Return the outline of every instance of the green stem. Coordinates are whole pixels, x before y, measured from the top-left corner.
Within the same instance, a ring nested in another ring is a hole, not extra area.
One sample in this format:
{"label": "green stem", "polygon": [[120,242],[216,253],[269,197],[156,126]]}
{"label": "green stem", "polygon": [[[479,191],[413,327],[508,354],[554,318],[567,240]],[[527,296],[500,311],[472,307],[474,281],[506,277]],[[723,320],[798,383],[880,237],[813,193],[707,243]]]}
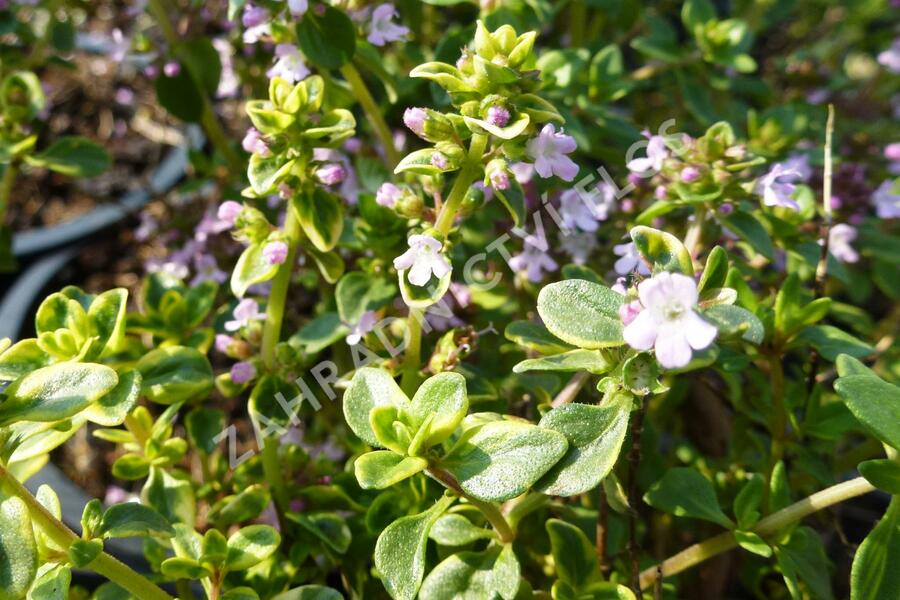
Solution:
{"label": "green stem", "polygon": [[783,459],[785,443],[787,420],[787,412],[784,395],[785,390],[784,373],[779,351],[774,351],[768,355],[768,359],[772,388],[772,411],[770,417],[770,432],[772,437],[770,453],[770,463],[766,485],[764,489],[764,508],[768,513],[769,495],[772,476],[777,465]]}
{"label": "green stem", "polygon": [[2,180],[0,180],[0,226],[4,225],[7,211],[12,190],[18,175],[18,163],[12,162],[7,165],[3,173]]}
{"label": "green stem", "polygon": [[[764,538],[770,538],[778,534],[786,527],[818,511],[852,498],[874,491],[874,487],[862,477],[857,478],[827,488],[797,502],[759,521],[752,531]],[[674,575],[686,570],[716,555],[736,547],[737,543],[732,532],[725,532],[703,542],[690,546],[656,566],[646,569],[641,573],[640,582],[641,589],[645,589],[652,585],[657,576],[657,568],[663,577]]]}
{"label": "green stem", "polygon": [[505,505],[503,511],[506,515],[506,519],[510,527],[515,531],[522,519],[533,512],[542,508],[550,504],[550,498],[543,494],[536,492],[529,494],[520,500],[512,500]]}
{"label": "green stem", "polygon": [[492,503],[481,501],[466,494],[452,475],[444,469],[436,466],[432,466],[426,469],[426,473],[459,496],[464,498],[471,504],[476,507],[491,524],[498,535],[503,544],[511,543],[515,538],[515,532],[500,510]]}
{"label": "green stem", "polygon": [[486,135],[475,133],[472,137],[466,162],[457,177],[435,223],[435,228],[442,236],[446,237],[452,227],[460,206],[469,188],[481,174],[482,165],[481,161],[488,139]]}
{"label": "green stem", "polygon": [[378,106],[358,71],[352,63],[348,63],[340,68],[341,73],[350,86],[354,96],[361,105],[384,150],[386,166],[392,171],[400,161],[399,153],[394,145],[393,136]]}
{"label": "green stem", "polygon": [[270,437],[263,443],[262,454],[262,460],[264,475],[266,479],[270,484],[272,494],[278,519],[282,532],[289,531],[286,527],[287,523],[284,515],[289,503],[286,491],[283,482],[285,478],[280,465],[278,452],[280,443],[278,439],[274,437]]}
{"label": "green stem", "polygon": [[200,84],[201,78],[194,71],[189,60],[182,60],[183,47],[180,39],[174,27],[168,17],[168,13],[164,4],[164,0],[149,0],[149,7],[162,33],[165,40],[173,54],[187,70],[195,85],[201,92],[203,104],[200,122],[211,144],[226,160],[232,172],[236,173],[242,171],[244,167],[244,163],[240,156],[233,148],[216,115],[212,104],[207,96],[203,91],[204,87]]}
{"label": "green stem", "polygon": [[264,364],[271,371],[277,367],[276,355],[275,350],[280,338],[286,300],[294,265],[300,237],[300,225],[295,215],[293,208],[289,206],[287,212],[284,228],[284,232],[289,250],[285,261],[280,266],[274,278],[266,308],[266,318],[263,331],[261,353]]}
{"label": "green stem", "polygon": [[[32,521],[58,546],[67,549],[80,538],[39,503],[31,493],[3,467],[0,465],[0,481],[11,494],[19,498],[26,504]],[[105,552],[101,552],[87,567],[120,586],[140,600],[174,600],[168,594],[145,577],[133,570]]]}
{"label": "green stem", "polygon": [[407,320],[408,338],[408,343],[405,350],[404,361],[402,367],[402,374],[401,387],[406,394],[411,396],[415,390],[417,382],[417,375],[420,364],[422,329],[422,322],[424,318],[424,313],[423,309],[415,308],[410,308],[409,315]]}

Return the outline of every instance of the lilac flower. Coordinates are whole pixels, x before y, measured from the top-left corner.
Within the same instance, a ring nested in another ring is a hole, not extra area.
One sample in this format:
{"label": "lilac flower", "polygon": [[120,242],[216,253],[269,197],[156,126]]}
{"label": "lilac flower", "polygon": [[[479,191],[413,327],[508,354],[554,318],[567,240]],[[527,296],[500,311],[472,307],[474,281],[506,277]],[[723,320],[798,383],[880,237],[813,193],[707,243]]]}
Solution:
{"label": "lilac flower", "polygon": [[214,344],[216,350],[221,353],[226,353],[230,345],[234,342],[234,338],[228,335],[224,334],[216,334]]}
{"label": "lilac flower", "polygon": [[524,185],[530,182],[534,175],[534,165],[524,162],[515,162],[509,165],[509,169],[513,174],[517,182]]}
{"label": "lilac flower", "polygon": [[424,126],[427,114],[422,108],[414,107],[408,107],[404,112],[403,117],[403,121],[407,128],[414,132],[417,136],[422,137],[424,134]]}
{"label": "lilac flower", "polygon": [[857,237],[857,232],[855,228],[850,225],[841,223],[835,225],[830,229],[829,236],[829,251],[834,257],[843,262],[848,263],[856,263],[860,259],[858,252],[850,245]]}
{"label": "lilac flower", "polygon": [[779,206],[796,210],[800,209],[799,204],[791,198],[796,188],[794,182],[802,176],[798,171],[786,169],[781,163],[775,163],[769,171],[756,182],[755,193],[763,197],[763,201],[766,206]]}
{"label": "lilac flower", "polygon": [[263,36],[268,35],[271,31],[269,10],[247,3],[242,14],[242,23],[246,29],[242,37],[244,44],[253,44],[259,41]]}
{"label": "lilac flower", "polygon": [[225,330],[231,332],[238,331],[242,327],[250,325],[252,321],[265,319],[265,314],[260,312],[257,302],[251,299],[245,299],[240,301],[233,311],[233,320],[226,321],[224,325]]}
{"label": "lilac flower", "polygon": [[900,39],[895,39],[890,48],[879,53],[877,59],[879,63],[892,73],[896,74],[900,74]]}
{"label": "lilac flower", "polygon": [[393,208],[403,195],[403,191],[397,186],[389,182],[385,182],[378,188],[376,195],[376,202],[380,205],[389,208]]}
{"label": "lilac flower", "polygon": [[178,279],[184,279],[188,276],[189,270],[186,264],[178,261],[159,259],[150,259],[145,265],[145,270],[149,273],[161,273],[172,276]]}
{"label": "lilac flower", "polygon": [[631,242],[614,246],[613,250],[614,254],[620,257],[614,264],[614,269],[617,274],[622,275],[626,275],[632,273],[636,268],[638,273],[645,276],[650,274],[650,270],[638,252],[634,243]]}
{"label": "lilac flower", "polygon": [[[210,236],[219,234],[232,228],[234,223],[234,218],[229,221],[219,219],[216,210],[208,210],[198,223],[194,230],[194,241],[204,245],[207,242]],[[226,214],[229,212],[227,208]]]}
{"label": "lilac flower", "polygon": [[693,350],[701,350],[709,346],[717,335],[717,328],[701,318],[695,311],[698,299],[696,282],[690,277],[676,273],[663,272],[638,284],[638,293],[642,309],[624,329],[623,338],[635,350],[655,349],[657,361],[665,368],[682,368],[690,362]]}
{"label": "lilac flower", "polygon": [[255,128],[249,127],[242,141],[242,146],[245,151],[249,153],[254,153],[258,154],[262,157],[268,156],[270,152],[260,132]]}
{"label": "lilac flower", "polygon": [[287,3],[289,11],[294,17],[299,17],[304,15],[308,9],[308,0],[287,0]]}
{"label": "lilac flower", "polygon": [[561,237],[560,244],[562,250],[571,257],[573,263],[580,265],[585,263],[597,246],[597,235],[593,232],[587,231],[567,234]]}
{"label": "lilac flower", "polygon": [[540,282],[543,278],[544,271],[551,272],[558,270],[558,265],[548,253],[548,246],[545,241],[533,235],[528,235],[524,241],[523,252],[510,258],[509,265],[513,271],[526,273],[528,280],[534,283]]}
{"label": "lilac flower", "polygon": [[280,77],[292,83],[298,82],[306,78],[311,73],[306,65],[303,56],[297,47],[291,44],[278,44],[275,50],[276,62],[266,73],[269,78]]}
{"label": "lilac flower", "polygon": [[692,166],[688,166],[683,168],[680,174],[681,181],[685,183],[691,183],[697,180],[701,175],[700,170],[696,167]]}
{"label": "lilac flower", "polygon": [[235,221],[243,209],[243,207],[239,202],[229,200],[222,203],[217,210],[217,216],[220,221],[229,225],[229,227],[233,227],[235,222]]}
{"label": "lilac flower", "polygon": [[504,107],[495,105],[490,107],[487,112],[487,122],[497,127],[505,127],[510,118],[510,112]]}
{"label": "lilac flower", "polygon": [[347,173],[345,168],[339,163],[330,163],[319,168],[315,171],[316,176],[321,183],[328,186],[339,185],[346,177]]}
{"label": "lilac flower", "polygon": [[875,204],[877,217],[884,219],[889,219],[900,218],[900,192],[895,191],[895,182],[891,180],[887,180],[880,185],[872,195],[872,200]]}
{"label": "lilac flower", "polygon": [[239,385],[246,383],[255,378],[256,374],[256,369],[250,362],[237,362],[231,368],[230,373],[232,382]]}
{"label": "lilac flower", "polygon": [[797,173],[797,180],[805,182],[809,180],[812,175],[812,168],[810,164],[810,160],[807,154],[798,153],[790,156],[784,161],[783,166],[785,172],[792,171]]}
{"label": "lilac flower", "polygon": [[579,170],[577,164],[565,155],[576,150],[577,144],[571,136],[565,135],[562,131],[556,132],[554,126],[548,122],[543,128],[537,137],[530,139],[526,145],[526,154],[533,160],[535,171],[543,178],[548,178],[555,175],[566,181],[572,181],[577,175]]}
{"label": "lilac flower", "polygon": [[286,261],[289,251],[289,246],[283,241],[278,240],[267,243],[262,252],[264,258],[269,265],[280,265]]}
{"label": "lilac flower", "polygon": [[570,189],[563,192],[560,197],[560,215],[562,219],[562,223],[565,228],[570,230],[579,229],[583,231],[592,232],[596,231],[598,227],[598,217],[589,198],[584,198],[578,189]]}
{"label": "lilac flower", "polygon": [[164,64],[163,71],[166,77],[172,78],[176,77],[180,74],[181,70],[180,64],[176,61],[169,61]]}
{"label": "lilac flower", "polygon": [[411,284],[422,287],[426,285],[430,279],[432,274],[439,279],[450,273],[451,267],[449,263],[441,253],[442,244],[431,235],[412,235],[408,241],[409,249],[402,255],[394,259],[393,264],[397,270],[408,270],[408,279]]}
{"label": "lilac flower", "polygon": [[385,3],[376,7],[372,12],[367,40],[374,45],[379,46],[383,46],[388,43],[402,40],[409,32],[409,28],[397,24],[392,21],[398,14],[393,5],[389,3]]}
{"label": "lilac flower", "polygon": [[195,277],[190,281],[191,285],[196,285],[208,281],[212,281],[218,284],[224,283],[228,278],[228,274],[220,269],[214,256],[210,254],[201,253],[194,256]]}
{"label": "lilac flower", "polygon": [[651,174],[659,172],[662,168],[663,162],[668,156],[669,152],[663,136],[653,135],[649,137],[646,150],[647,154],[646,158],[637,158],[630,160],[627,164],[627,168],[635,174],[643,174],[648,172]]}
{"label": "lilac flower", "polygon": [[886,159],[892,162],[896,162],[900,161],[900,142],[897,142],[886,145],[884,149],[884,155]]}
{"label": "lilac flower", "polygon": [[351,326],[351,332],[346,336],[345,340],[347,344],[352,346],[360,343],[365,335],[373,330],[378,320],[377,314],[373,311],[366,311],[361,316],[359,322]]}
{"label": "lilac flower", "polygon": [[140,223],[134,234],[135,239],[140,242],[146,241],[159,230],[159,221],[149,212],[145,210],[140,213]]}

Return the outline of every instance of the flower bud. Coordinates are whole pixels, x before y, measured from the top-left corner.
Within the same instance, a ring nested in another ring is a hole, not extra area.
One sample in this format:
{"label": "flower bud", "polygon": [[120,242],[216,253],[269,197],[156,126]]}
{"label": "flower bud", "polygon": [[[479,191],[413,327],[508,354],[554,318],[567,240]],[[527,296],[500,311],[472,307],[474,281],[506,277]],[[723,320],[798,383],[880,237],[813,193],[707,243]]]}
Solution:
{"label": "flower bud", "polygon": [[230,226],[234,226],[236,220],[243,209],[243,207],[240,203],[233,201],[226,201],[220,205],[217,211],[217,218],[221,221],[230,225]]}
{"label": "flower bud", "polygon": [[339,163],[330,163],[317,169],[315,173],[319,181],[323,184],[329,186],[337,185],[343,182],[347,175],[345,167]]}
{"label": "flower bud", "polygon": [[496,105],[490,107],[487,112],[486,119],[488,123],[497,127],[505,127],[509,121],[510,117],[509,111],[505,108],[501,106]]}
{"label": "flower bud", "polygon": [[395,202],[393,207],[398,214],[406,218],[417,218],[421,216],[424,208],[424,202],[420,196],[408,188],[401,190],[399,198]]}
{"label": "flower bud", "polygon": [[403,118],[405,125],[419,137],[433,143],[444,141],[449,139],[453,136],[454,130],[453,125],[447,117],[435,110],[412,107],[405,110]]}
{"label": "flower bud", "polygon": [[402,198],[403,190],[394,184],[389,182],[385,182],[378,188],[376,195],[376,203],[387,208],[394,208],[397,202]]}
{"label": "flower bud", "polygon": [[510,182],[508,166],[507,162],[502,159],[492,159],[487,165],[485,169],[486,179],[484,184],[490,184],[495,190],[505,190],[509,188]]}
{"label": "flower bud", "polygon": [[680,177],[682,182],[687,183],[691,183],[699,179],[701,174],[699,169],[693,166],[688,166],[681,170]]}
{"label": "flower bud", "polygon": [[269,265],[279,265],[285,262],[289,253],[289,247],[284,241],[277,240],[269,243],[263,248],[263,257]]}
{"label": "flower bud", "polygon": [[238,362],[231,367],[230,374],[233,383],[241,385],[250,381],[256,376],[256,369],[250,362]]}
{"label": "flower bud", "polygon": [[166,77],[172,78],[176,77],[180,74],[181,68],[179,63],[175,61],[168,61],[164,66],[163,71]]}

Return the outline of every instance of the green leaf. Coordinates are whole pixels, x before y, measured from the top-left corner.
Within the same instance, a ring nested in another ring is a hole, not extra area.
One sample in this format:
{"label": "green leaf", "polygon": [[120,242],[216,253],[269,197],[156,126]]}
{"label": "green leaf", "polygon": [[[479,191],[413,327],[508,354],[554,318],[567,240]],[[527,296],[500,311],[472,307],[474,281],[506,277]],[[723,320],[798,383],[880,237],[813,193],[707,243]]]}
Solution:
{"label": "green leaf", "polygon": [[505,544],[502,549],[494,564],[492,571],[493,588],[500,595],[503,600],[512,600],[517,597],[521,584],[521,566],[516,555],[512,544]]}
{"label": "green leaf", "polygon": [[[900,388],[884,381],[870,372],[863,374],[843,375],[834,382],[834,388],[859,422],[876,438],[896,449],[900,449]],[[847,371],[839,366],[839,372]]]}
{"label": "green leaf", "polygon": [[[478,600],[496,597],[495,570],[501,550],[496,546],[481,552],[459,552],[448,557],[433,569],[423,583],[419,597],[434,600]],[[519,581],[517,577],[515,583],[517,588]]]}
{"label": "green leaf", "polygon": [[105,538],[148,537],[172,537],[175,533],[170,523],[154,509],[135,502],[129,502],[112,506],[104,512],[99,529],[94,533]]}
{"label": "green leaf", "polygon": [[306,323],[288,342],[296,346],[301,346],[310,354],[316,354],[347,335],[350,331],[348,327],[344,325],[337,312],[327,312]]}
{"label": "green leaf", "polygon": [[289,519],[293,520],[306,530],[311,533],[337,553],[342,554],[346,552],[352,541],[352,535],[345,519],[333,513],[322,512],[316,513],[298,513],[289,515]]}
{"label": "green leaf", "polygon": [[358,370],[355,374],[343,397],[343,409],[345,418],[349,426],[358,437],[371,446],[380,446],[379,441],[372,430],[369,419],[370,411],[376,406],[394,406],[401,407],[408,404],[409,400],[388,372],[381,369],[365,367]]}
{"label": "green leaf", "polygon": [[733,505],[734,514],[738,524],[743,529],[747,529],[751,527],[759,520],[760,514],[759,509],[762,503],[765,487],[765,480],[760,474],[751,474],[746,482],[736,496]]}
{"label": "green leaf", "polygon": [[32,371],[48,366],[52,358],[38,346],[36,338],[21,340],[0,354],[0,381],[13,381]]}
{"label": "green leaf", "polygon": [[865,357],[874,351],[873,347],[844,331],[831,325],[817,325],[808,327],[799,333],[791,345],[801,345],[805,343],[811,344],[824,359],[834,362],[839,354],[846,354],[858,358]]}
{"label": "green leaf", "polygon": [[396,286],[380,278],[361,272],[352,272],[344,275],[340,280],[335,290],[335,298],[341,322],[352,324],[356,324],[365,312],[379,308],[393,299],[397,291]]}
{"label": "green leaf", "polygon": [[316,188],[312,194],[300,194],[291,199],[291,206],[304,232],[316,248],[322,252],[329,252],[337,243],[340,238],[343,227],[343,220],[344,208],[339,198],[321,188]]}
{"label": "green leaf", "polygon": [[623,327],[618,311],[625,297],[604,286],[583,280],[567,280],[546,286],[539,293],[537,307],[539,313],[549,331],[564,341],[582,348],[592,349],[619,346],[623,345],[622,332]]}
{"label": "green leaf", "polygon": [[893,495],[900,495],[900,464],[893,460],[887,459],[876,459],[862,462],[858,465],[858,469],[861,475],[874,486]]}
{"label": "green leaf", "polygon": [[436,521],[429,534],[430,538],[439,544],[445,546],[463,546],[481,539],[492,539],[496,537],[492,530],[474,525],[470,520],[460,514],[452,513],[443,516]]}
{"label": "green leaf", "polygon": [[97,176],[105,171],[111,165],[111,160],[108,154],[102,146],[86,138],[75,136],[64,136],[55,140],[50,147],[38,154],[26,157],[26,161],[33,166],[45,168],[67,176],[88,178]]}
{"label": "green leaf", "polygon": [[[254,192],[259,196],[263,196],[273,193],[276,187],[291,171],[295,164],[295,160],[286,160],[280,155],[271,154],[264,156],[255,152],[250,158],[248,165],[248,179]],[[254,122],[258,124],[260,116],[256,114],[257,118]],[[268,113],[281,114],[276,111],[266,111]]]}
{"label": "green leaf", "polygon": [[280,265],[270,264],[263,254],[267,241],[262,242],[253,243],[246,247],[241,254],[231,274],[230,285],[232,292],[237,298],[242,298],[250,286],[272,279],[278,271]]}
{"label": "green leaf", "polygon": [[132,481],[145,478],[149,472],[150,468],[150,463],[148,459],[141,455],[134,453],[127,453],[117,458],[111,468],[113,476],[119,479],[128,481]]}
{"label": "green leaf", "polygon": [[227,496],[214,506],[209,513],[209,519],[215,522],[216,526],[223,529],[235,524],[257,518],[271,502],[271,494],[267,488],[259,484],[253,484],[233,495]]}
{"label": "green leaf", "polygon": [[520,373],[530,371],[547,371],[564,372],[587,371],[594,375],[605,373],[611,370],[614,365],[610,363],[606,356],[598,350],[591,350],[578,349],[546,357],[524,360],[513,367],[513,373]]}
{"label": "green leaf", "polygon": [[514,178],[510,178],[509,187],[503,191],[494,187],[494,192],[498,199],[504,206],[513,218],[515,227],[521,227],[525,221],[526,217],[525,195],[521,185]]}
{"label": "green leaf", "polygon": [[91,323],[94,332],[99,338],[92,348],[92,355],[101,358],[106,357],[120,350],[124,341],[128,291],[122,287],[101,293],[92,300],[87,312],[87,316]]}
{"label": "green leaf", "polygon": [[114,427],[122,424],[133,408],[137,405],[140,395],[142,378],[139,372],[135,370],[123,370],[119,375],[118,383],[114,388],[85,409],[84,416],[91,422],[107,427]]}
{"label": "green leaf", "polygon": [[430,418],[428,433],[421,448],[428,448],[436,445],[449,438],[465,417],[468,409],[465,378],[460,373],[444,372],[431,377],[421,384],[414,396],[407,410],[415,427],[422,427],[426,420]]}
{"label": "green leaf", "polygon": [[499,127],[481,119],[464,116],[464,120],[469,129],[475,132],[482,130],[486,131],[492,135],[503,140],[511,140],[522,134],[531,122],[530,116],[523,112],[518,115],[515,119],[510,121],[505,127]]}
{"label": "green leaf", "polygon": [[50,422],[63,420],[82,411],[116,386],[118,382],[118,376],[114,370],[103,365],[88,363],[60,363],[33,371],[17,380],[6,389],[6,399],[0,406],[0,425],[6,425],[18,421],[27,421]]}
{"label": "green leaf", "polygon": [[734,532],[735,539],[740,547],[754,554],[767,558],[772,555],[772,548],[758,534],[751,532],[738,530]]}
{"label": "green leaf", "polygon": [[712,483],[694,468],[677,467],[668,470],[662,479],[653,484],[644,497],[645,501],[655,508],[678,516],[708,520],[730,529],[735,525],[724,513],[719,506]]}
{"label": "green leaf", "polygon": [[437,150],[433,148],[426,148],[411,152],[402,159],[394,169],[394,173],[397,174],[408,172],[424,175],[432,176],[457,170],[459,167],[458,161],[452,159],[452,157],[448,157],[446,168],[439,168],[433,164],[432,159]]}
{"label": "green leaf", "polygon": [[279,533],[272,527],[265,525],[253,525],[243,528],[234,533],[228,540],[225,562],[225,568],[230,571],[240,571],[248,569],[268,558],[277,550],[281,540]]}
{"label": "green leaf", "polygon": [[43,566],[51,568],[42,568],[43,573],[39,573],[27,595],[27,600],[68,600],[69,596],[69,589],[71,582],[71,571],[70,567],[62,565],[54,565],[48,563]]}
{"label": "green leaf", "polygon": [[755,217],[748,213],[740,211],[736,211],[729,215],[718,217],[722,222],[726,226],[738,236],[746,241],[758,252],[770,260],[774,260],[774,248],[771,237],[763,225]]}
{"label": "green leaf", "polygon": [[443,460],[443,465],[457,480],[466,493],[480,500],[498,502],[510,499],[525,492],[565,454],[568,444],[564,435],[554,431],[519,421],[491,421],[466,434]]}
{"label": "green leaf", "polygon": [[594,489],[616,464],[627,429],[631,407],[631,397],[623,394],[602,406],[572,403],[554,408],[541,418],[540,427],[559,432],[565,436],[569,445],[566,453],[535,486],[537,490],[549,495],[560,496],[573,496]]}
{"label": "green leaf", "polygon": [[103,544],[101,540],[97,539],[88,540],[78,539],[73,542],[69,547],[67,551],[68,557],[75,568],[84,568],[94,561],[103,551]]}
{"label": "green leaf", "polygon": [[706,264],[697,287],[700,294],[709,290],[724,287],[729,268],[728,253],[720,246],[715,246],[710,252],[707,258]]}
{"label": "green leaf", "polygon": [[185,42],[183,46],[184,50],[181,54],[184,58],[191,75],[197,79],[206,95],[212,96],[216,93],[221,75],[222,69],[221,59],[210,38],[202,36],[198,36]]}
{"label": "green leaf", "polygon": [[27,507],[23,501],[16,497],[5,497],[0,489],[0,600],[18,600],[24,598],[36,575],[38,564],[38,554],[31,519]]}
{"label": "green leaf", "polygon": [[167,405],[205,397],[213,387],[213,371],[207,357],[196,349],[182,346],[168,346],[153,350],[140,358],[136,365],[142,376],[142,393],[151,401]]}
{"label": "green leaf", "polygon": [[185,426],[188,438],[194,448],[207,455],[213,454],[219,444],[215,439],[225,428],[225,414],[223,410],[199,407],[190,411],[185,418]]}
{"label": "green leaf", "polygon": [[317,11],[308,11],[297,25],[296,29],[299,46],[305,56],[314,64],[325,69],[336,69],[346,64],[352,59],[356,46],[356,32],[353,23],[345,13],[333,7],[325,5],[324,10],[320,15]]}
{"label": "green leaf", "polygon": [[176,77],[170,77],[164,74],[157,77],[154,82],[157,98],[161,106],[178,119],[188,122],[199,122],[204,111],[204,100],[203,95],[186,68],[182,67]]}
{"label": "green leaf", "polygon": [[329,587],[317,585],[304,585],[284,592],[273,597],[272,600],[344,600],[344,597],[337,591]]}
{"label": "green leaf", "polygon": [[374,554],[375,566],[387,591],[394,600],[414,600],[422,583],[426,564],[425,555],[428,537],[431,527],[453,502],[455,498],[445,496],[430,508],[419,514],[400,518],[384,529],[377,541]]}
{"label": "green leaf", "polygon": [[671,234],[644,226],[637,226],[631,229],[630,234],[637,250],[646,261],[653,266],[653,271],[670,271],[679,272],[692,277],[694,273],[693,265],[690,254],[680,240]]}
{"label": "green leaf", "polygon": [[718,304],[701,311],[702,316],[715,325],[722,337],[738,337],[747,342],[758,345],[764,341],[765,331],[763,324],[753,313],[741,307],[728,304]]}
{"label": "green leaf", "polygon": [[776,558],[783,574],[788,589],[795,600],[800,600],[805,597],[799,586],[799,580],[803,581],[809,589],[810,595],[818,600],[830,600],[834,597],[832,592],[828,568],[828,562],[821,540],[816,532],[808,527],[799,527],[792,532],[787,543],[775,547]]}
{"label": "green leaf", "polygon": [[403,456],[390,451],[374,451],[362,455],[354,463],[355,474],[360,485],[363,489],[384,489],[402,481],[424,470],[428,465],[428,461],[424,458]]}
{"label": "green leaf", "polygon": [[851,600],[894,600],[900,596],[900,569],[895,568],[900,562],[900,498],[894,496],[886,513],[860,545],[854,558],[851,573]]}
{"label": "green leaf", "polygon": [[593,545],[584,533],[577,527],[559,519],[549,519],[546,523],[546,529],[549,535],[556,572],[558,578],[576,590],[581,590],[592,582],[600,579],[600,572],[596,552]]}
{"label": "green leaf", "polygon": [[196,517],[196,502],[191,481],[187,479],[175,477],[165,470],[157,467],[151,467],[149,476],[141,492],[141,503],[151,507],[157,511],[170,523],[174,525],[180,523],[193,527]]}
{"label": "green leaf", "polygon": [[712,4],[707,0],[687,0],[682,7],[681,15],[682,21],[687,31],[692,33],[696,30],[697,26],[701,26],[711,20],[716,18],[715,10]]}
{"label": "green leaf", "polygon": [[504,335],[507,339],[528,349],[545,354],[555,354],[572,350],[573,346],[563,342],[554,336],[542,325],[533,321],[512,321],[504,331]]}
{"label": "green leaf", "polygon": [[161,570],[163,575],[172,579],[194,579],[198,580],[212,575],[212,570],[208,567],[191,558],[177,557],[173,557],[167,559],[161,563]]}

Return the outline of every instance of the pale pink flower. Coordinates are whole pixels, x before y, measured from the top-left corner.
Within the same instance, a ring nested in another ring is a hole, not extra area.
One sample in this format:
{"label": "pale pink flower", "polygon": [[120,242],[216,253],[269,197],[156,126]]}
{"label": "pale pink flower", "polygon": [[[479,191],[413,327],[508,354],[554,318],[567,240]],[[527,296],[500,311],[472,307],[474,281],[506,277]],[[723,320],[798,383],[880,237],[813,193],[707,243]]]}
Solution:
{"label": "pale pink flower", "polygon": [[293,16],[298,17],[304,15],[308,9],[308,0],[287,0],[288,9]]}
{"label": "pale pink flower", "polygon": [[310,70],[306,65],[303,56],[297,47],[291,44],[278,44],[275,50],[276,62],[266,73],[269,78],[280,77],[292,83],[298,82],[304,79],[310,74]]}
{"label": "pale pink flower", "polygon": [[558,133],[552,124],[548,123],[543,128],[538,136],[529,140],[526,145],[526,153],[533,161],[535,171],[543,178],[548,178],[555,175],[566,181],[572,181],[578,174],[578,165],[566,155],[576,150],[577,146],[574,138],[564,134],[561,129]]}
{"label": "pale pink flower", "polygon": [[397,186],[389,182],[385,182],[378,188],[376,195],[376,202],[380,205],[389,208],[393,208],[398,201],[402,198],[403,194],[402,190]]}
{"label": "pale pink flower", "polygon": [[[717,335],[717,328],[701,318],[695,310],[698,300],[697,286],[693,278],[681,274],[664,272],[641,282],[637,287],[642,309],[623,330],[624,340],[634,349],[643,351],[654,348],[658,362],[665,368],[682,368],[690,362],[694,350],[701,350],[709,346]],[[625,316],[632,316],[629,310]]]}
{"label": "pale pink flower", "polygon": [[432,274],[439,279],[450,273],[451,267],[448,261],[441,253],[442,244],[432,236],[419,234],[411,236],[408,241],[409,249],[402,255],[394,259],[393,264],[397,270],[408,270],[408,279],[411,284],[422,287],[426,285],[431,278]]}
{"label": "pale pink flower", "polygon": [[523,252],[510,258],[509,263],[510,268],[517,272],[524,272],[529,280],[534,283],[540,282],[543,278],[544,272],[552,272],[558,270],[558,265],[548,253],[549,248],[546,241],[529,234],[524,241]]}
{"label": "pale pink flower", "polygon": [[404,39],[409,32],[408,28],[393,22],[393,20],[398,14],[392,3],[384,3],[376,7],[372,12],[367,40],[374,45],[379,46],[383,46],[388,43]]}
{"label": "pale pink flower", "polygon": [[850,225],[841,223],[835,225],[830,229],[829,236],[829,251],[834,257],[843,262],[848,263],[857,263],[860,257],[856,250],[852,247],[851,243],[857,238],[857,232],[855,228]]}
{"label": "pale pink flower", "polygon": [[633,242],[616,245],[613,249],[614,254],[620,257],[614,264],[614,270],[619,275],[627,275],[636,270],[640,274],[645,276],[650,274],[650,270],[642,258]]}
{"label": "pale pink flower", "polygon": [[427,114],[422,108],[414,107],[409,107],[404,111],[403,118],[404,124],[419,137],[424,136],[424,126]]}
{"label": "pale pink flower", "polygon": [[283,241],[278,240],[267,243],[263,250],[263,257],[269,265],[278,265],[284,263],[287,258],[289,251],[289,246]]}
{"label": "pale pink flower", "polygon": [[890,48],[879,53],[877,59],[879,63],[892,73],[896,74],[900,74],[900,39],[895,39]]}
{"label": "pale pink flower", "polygon": [[876,208],[876,213],[879,218],[888,219],[900,218],[900,192],[894,190],[895,181],[891,180],[887,180],[880,185],[872,195],[872,200]]}
{"label": "pale pink flower", "polygon": [[766,174],[757,181],[754,192],[763,197],[763,201],[766,206],[779,206],[796,210],[800,209],[799,204],[791,197],[796,188],[795,182],[801,178],[801,173],[795,170],[789,169],[780,163],[776,163]]}
{"label": "pale pink flower", "polygon": [[234,226],[235,221],[243,209],[243,206],[238,202],[229,200],[222,203],[217,210],[217,216],[219,220],[227,224],[231,227]]}
{"label": "pale pink flower", "polygon": [[257,302],[251,299],[243,299],[238,304],[233,311],[233,320],[226,321],[224,325],[225,330],[231,332],[238,331],[242,327],[250,325],[253,321],[265,319],[265,314],[260,312]]}
{"label": "pale pink flower", "polygon": [[359,344],[367,333],[371,332],[375,327],[378,321],[377,313],[373,311],[366,311],[361,315],[360,319],[356,324],[352,325],[350,333],[345,338],[346,343],[351,346]]}
{"label": "pale pink flower", "polygon": [[270,153],[269,149],[264,140],[261,133],[256,128],[250,127],[247,131],[242,141],[242,148],[249,153],[256,153],[263,157],[267,157]]}
{"label": "pale pink flower", "polygon": [[669,153],[665,140],[662,136],[655,135],[649,137],[646,150],[647,156],[643,158],[636,158],[629,161],[626,166],[632,172],[638,174],[650,173],[651,174],[658,172],[662,169],[663,161],[668,157]]}
{"label": "pale pink flower", "polygon": [[249,382],[256,376],[256,369],[250,362],[237,362],[231,368],[230,373],[232,382],[239,385]]}

